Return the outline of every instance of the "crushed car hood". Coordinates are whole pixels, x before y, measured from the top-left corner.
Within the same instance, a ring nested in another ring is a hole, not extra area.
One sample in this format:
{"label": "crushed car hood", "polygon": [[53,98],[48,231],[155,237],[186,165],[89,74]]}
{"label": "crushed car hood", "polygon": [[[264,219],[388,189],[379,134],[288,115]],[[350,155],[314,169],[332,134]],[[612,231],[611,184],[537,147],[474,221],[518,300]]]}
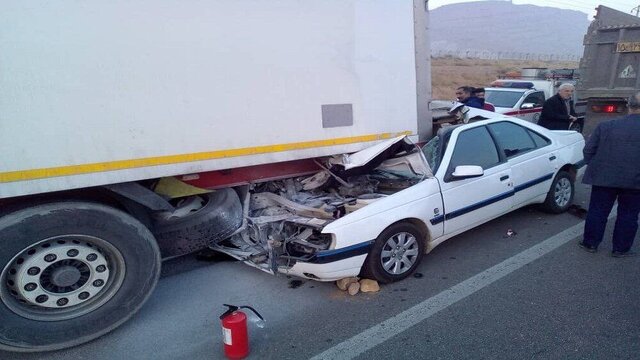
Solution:
{"label": "crushed car hood", "polygon": [[338,157],[336,161],[332,161],[333,164],[342,165],[347,170],[354,168],[363,166],[369,163],[376,157],[395,144],[406,138],[406,136],[397,136],[399,137],[392,138],[358,152],[351,154],[346,154]]}

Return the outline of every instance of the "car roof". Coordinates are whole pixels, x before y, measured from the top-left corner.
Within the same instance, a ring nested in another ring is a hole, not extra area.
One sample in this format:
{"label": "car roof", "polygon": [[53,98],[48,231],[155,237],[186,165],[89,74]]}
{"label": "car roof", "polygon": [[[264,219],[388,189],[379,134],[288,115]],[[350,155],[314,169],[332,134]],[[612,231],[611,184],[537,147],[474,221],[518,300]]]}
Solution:
{"label": "car roof", "polygon": [[485,88],[485,91],[489,90],[494,91],[513,92],[523,93],[529,91],[538,91],[534,89],[510,88],[505,88],[499,87],[501,88],[491,87],[487,87],[489,88]]}
{"label": "car roof", "polygon": [[464,124],[460,127],[468,128],[472,128],[472,127],[485,125],[493,123],[506,121],[514,123],[523,126],[527,128],[532,128],[537,130],[540,129],[546,134],[548,131],[538,125],[525,120],[510,116],[502,115],[503,116],[498,116],[494,118],[488,119],[479,120]]}

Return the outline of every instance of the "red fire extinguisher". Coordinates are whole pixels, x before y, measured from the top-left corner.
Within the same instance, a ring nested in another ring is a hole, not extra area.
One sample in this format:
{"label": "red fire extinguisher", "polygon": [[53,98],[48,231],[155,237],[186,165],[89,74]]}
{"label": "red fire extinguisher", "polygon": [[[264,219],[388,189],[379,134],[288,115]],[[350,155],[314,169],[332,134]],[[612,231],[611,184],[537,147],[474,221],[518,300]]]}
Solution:
{"label": "red fire extinguisher", "polygon": [[254,309],[249,306],[239,306],[224,304],[222,304],[228,308],[220,317],[222,326],[224,347],[225,356],[230,359],[241,359],[245,357],[249,354],[249,343],[247,325],[247,315],[239,309],[248,309],[255,313],[261,321],[264,321],[263,317]]}

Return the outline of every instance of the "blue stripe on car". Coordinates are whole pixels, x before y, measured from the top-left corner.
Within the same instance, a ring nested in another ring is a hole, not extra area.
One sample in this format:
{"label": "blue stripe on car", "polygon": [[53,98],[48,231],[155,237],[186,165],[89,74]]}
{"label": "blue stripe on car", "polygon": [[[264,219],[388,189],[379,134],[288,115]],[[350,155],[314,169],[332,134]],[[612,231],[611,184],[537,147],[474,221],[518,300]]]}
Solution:
{"label": "blue stripe on car", "polygon": [[431,224],[435,225],[444,221],[445,220],[449,220],[489,205],[514,195],[516,192],[521,191],[545,181],[552,179],[554,173],[551,173],[523,184],[517,186],[512,190],[479,202],[452,212],[448,213],[445,215],[438,215],[430,220]]}
{"label": "blue stripe on car", "polygon": [[537,179],[532,180],[523,184],[519,185],[515,187],[515,192],[521,191],[525,189],[538,184],[545,181],[552,179],[553,175],[553,173],[546,175]]}
{"label": "blue stripe on car", "polygon": [[306,262],[321,264],[323,264],[337,261],[360,255],[367,254],[372,246],[375,240],[371,240],[361,243],[360,243],[343,248],[332,250],[319,251],[312,257],[308,260]]}
{"label": "blue stripe on car", "polygon": [[444,221],[444,215],[439,215],[430,220],[430,221],[432,225],[435,225]]}
{"label": "blue stripe on car", "polygon": [[512,190],[507,192],[506,192],[490,198],[482,201],[449,213],[445,214],[445,220],[449,220],[462,215],[489,205],[507,198],[513,196],[516,192]]}

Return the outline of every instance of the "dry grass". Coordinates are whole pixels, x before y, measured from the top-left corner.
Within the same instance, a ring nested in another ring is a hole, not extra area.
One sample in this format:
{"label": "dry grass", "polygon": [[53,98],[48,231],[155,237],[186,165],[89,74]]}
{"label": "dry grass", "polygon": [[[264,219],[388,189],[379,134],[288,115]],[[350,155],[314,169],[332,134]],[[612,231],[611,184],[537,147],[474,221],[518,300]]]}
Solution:
{"label": "dry grass", "polygon": [[550,69],[567,68],[578,68],[578,63],[569,61],[557,62],[506,60],[491,60],[447,58],[432,58],[432,90],[434,99],[455,99],[454,91],[457,87],[467,85],[476,87],[487,86],[494,80],[510,71],[514,71],[528,67],[545,67]]}

